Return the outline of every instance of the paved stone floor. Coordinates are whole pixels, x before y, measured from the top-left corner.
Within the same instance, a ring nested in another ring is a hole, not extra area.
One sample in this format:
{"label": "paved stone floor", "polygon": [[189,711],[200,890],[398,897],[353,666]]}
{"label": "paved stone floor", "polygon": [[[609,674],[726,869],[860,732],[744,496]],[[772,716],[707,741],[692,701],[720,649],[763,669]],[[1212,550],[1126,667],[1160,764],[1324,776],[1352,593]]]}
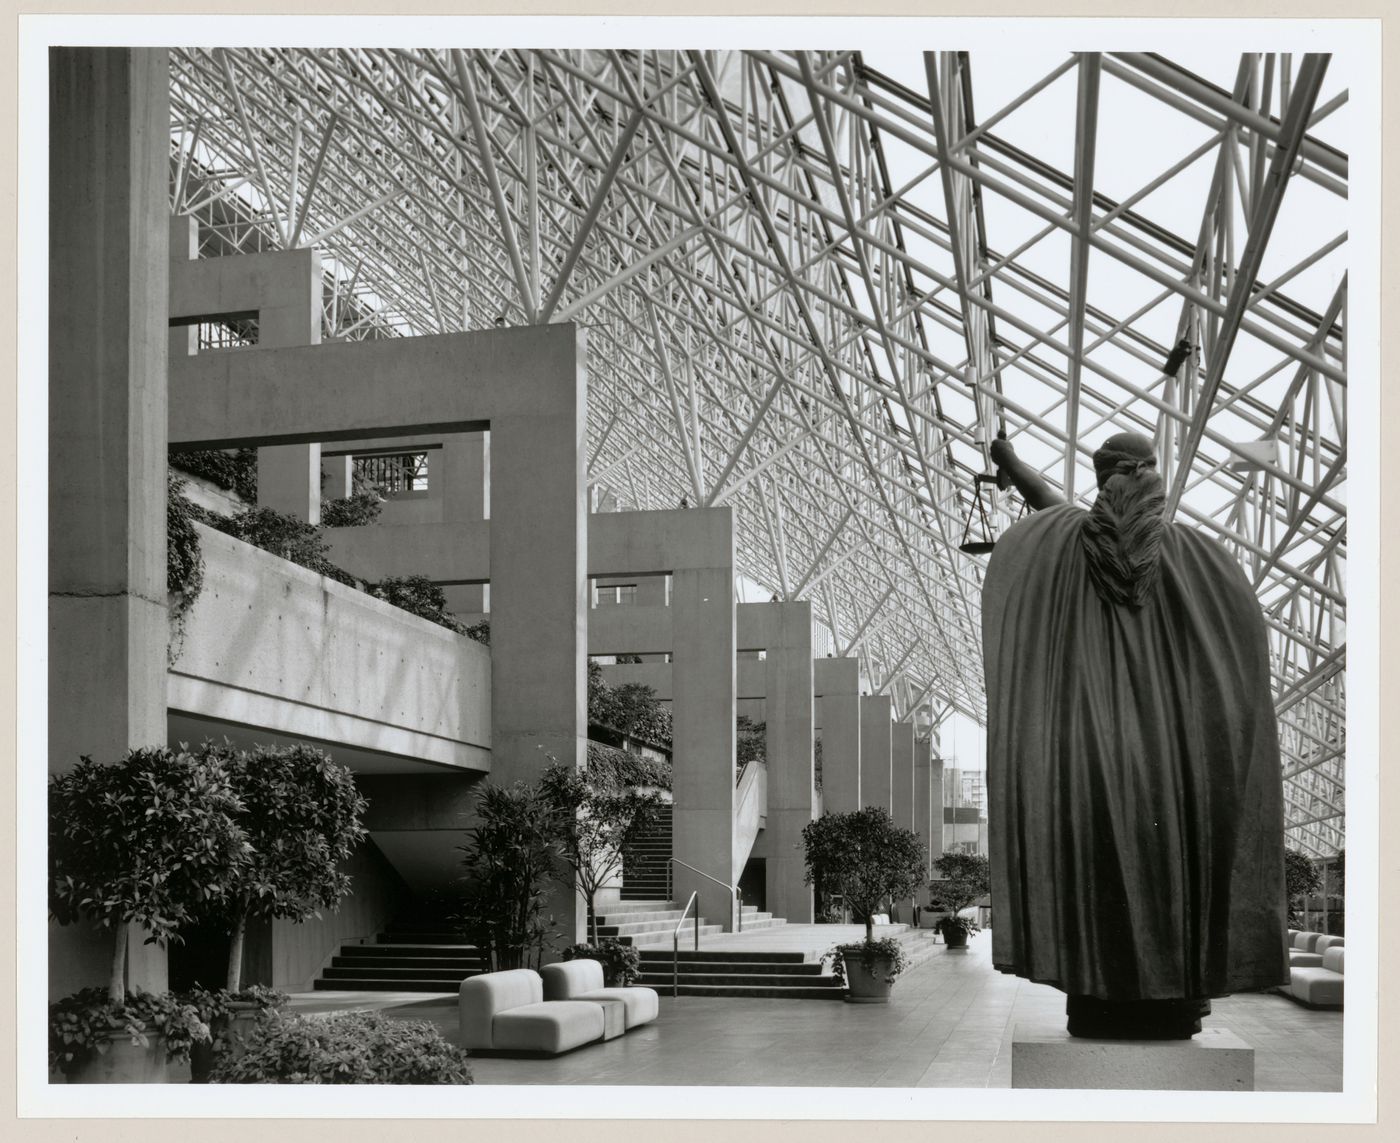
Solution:
{"label": "paved stone floor", "polygon": [[[1048,1023],[1062,1027],[1064,996],[1057,991],[995,972],[990,963],[990,933],[975,937],[967,954],[951,953],[939,945],[928,958],[898,979],[890,1005],[853,1005],[829,1001],[662,997],[659,1019],[620,1038],[550,1059],[475,1059],[472,1067],[477,1084],[542,1084],[1010,1088],[1012,1030],[1017,1023]],[[1247,994],[1216,1001],[1205,1025],[1232,1030],[1256,1050],[1256,1091],[1341,1091],[1343,1013],[1309,1011],[1278,995]],[[299,1011],[377,1007],[396,1017],[431,1019],[453,1040],[458,1030],[455,997],[397,993],[309,993],[293,998]],[[810,937],[794,931],[783,936],[788,947],[805,947]],[[828,947],[831,937],[823,933],[819,947]]]}

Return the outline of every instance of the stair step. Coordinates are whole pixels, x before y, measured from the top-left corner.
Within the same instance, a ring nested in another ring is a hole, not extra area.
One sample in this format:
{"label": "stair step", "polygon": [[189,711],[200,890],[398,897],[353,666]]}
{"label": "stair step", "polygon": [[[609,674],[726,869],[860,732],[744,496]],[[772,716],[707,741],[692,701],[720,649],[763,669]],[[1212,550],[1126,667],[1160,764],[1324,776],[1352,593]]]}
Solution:
{"label": "stair step", "polygon": [[377,942],[383,944],[444,944],[461,945],[467,943],[463,933],[450,931],[417,931],[409,933],[399,933],[392,930],[385,930],[376,935]]}
{"label": "stair step", "polygon": [[[809,963],[801,951],[772,951],[698,950],[682,948],[679,955],[682,960],[734,963]],[[640,957],[644,966],[663,958],[668,964],[672,956],[669,951],[663,953],[656,950],[643,950]]]}
{"label": "stair step", "polygon": [[476,966],[468,968],[450,968],[444,967],[428,968],[395,967],[383,968],[356,966],[352,967],[330,967],[322,970],[322,978],[329,980],[368,979],[397,980],[408,982],[451,979],[459,982],[471,976],[479,975],[485,970]]}
{"label": "stair step", "polygon": [[319,976],[314,982],[313,987],[315,991],[384,991],[457,994],[461,982],[455,979],[405,980],[370,978],[356,978],[328,980]]}
{"label": "stair step", "polygon": [[[828,1000],[843,1000],[845,994],[844,989],[837,987],[768,987],[762,986],[689,984],[682,982],[676,990],[679,996],[692,997],[719,997]],[[657,988],[663,996],[671,996],[671,989],[669,983],[663,988]]]}
{"label": "stair step", "polygon": [[[771,962],[734,960],[687,960],[683,951],[678,966],[682,974],[738,976],[742,975],[769,976],[797,975],[807,977],[822,976],[823,966],[819,961],[777,961]],[[644,974],[671,974],[672,959],[669,953],[662,958],[645,958],[641,968]]]}
{"label": "stair step", "polygon": [[[637,948],[645,954],[648,950],[672,949],[673,929],[663,931],[621,936],[617,938],[620,942]],[[701,937],[717,935],[724,931],[720,925],[701,925]],[[688,927],[683,936],[688,940],[693,938],[693,928]]]}
{"label": "stair step", "polygon": [[643,973],[639,979],[641,984],[655,988],[669,987],[674,975],[685,983],[704,985],[733,985],[759,987],[836,987],[834,976],[817,973],[776,973],[760,974],[743,971],[731,972],[702,972],[686,971],[683,966],[681,971],[674,974],[670,971],[652,971]]}
{"label": "stair step", "polygon": [[333,955],[330,967],[341,969],[361,969],[394,968],[436,970],[476,969],[485,965],[485,959],[478,957],[401,957],[355,956]]}
{"label": "stair step", "polygon": [[359,945],[342,944],[338,955],[347,956],[444,957],[459,956],[480,956],[479,950],[474,946],[459,942],[452,944],[414,944],[374,943]]}
{"label": "stair step", "polygon": [[619,912],[611,911],[599,914],[598,921],[600,926],[609,925],[669,921],[673,926],[682,917],[682,910],[677,909],[649,911],[639,910],[627,912]]}

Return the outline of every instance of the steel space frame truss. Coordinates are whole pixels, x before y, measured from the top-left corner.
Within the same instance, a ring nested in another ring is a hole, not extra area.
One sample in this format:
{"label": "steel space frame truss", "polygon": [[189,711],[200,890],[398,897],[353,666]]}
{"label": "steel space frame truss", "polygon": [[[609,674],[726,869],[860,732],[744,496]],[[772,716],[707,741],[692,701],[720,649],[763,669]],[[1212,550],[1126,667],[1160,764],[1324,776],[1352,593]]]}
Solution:
{"label": "steel space frame truss", "polygon": [[[1219,537],[1240,557],[1265,609],[1274,661],[1292,843],[1324,855],[1344,846],[1346,279],[1322,313],[1289,297],[1289,281],[1346,244],[1345,228],[1324,226],[1290,268],[1259,275],[1284,193],[1300,178],[1345,203],[1348,159],[1315,135],[1346,95],[1318,102],[1326,58],[1246,55],[1229,92],[1156,55],[1076,53],[978,121],[967,53],[925,52],[917,81],[879,73],[859,53],[222,49],[172,52],[172,200],[175,211],[199,217],[210,253],[318,246],[326,268],[325,337],[356,339],[571,320],[589,328],[589,481],[632,509],[729,504],[736,510],[740,570],[782,598],[811,598],[834,653],[859,656],[874,689],[892,695],[897,713],[983,717],[979,600],[984,563],[958,547],[993,435],[1055,452],[1044,474],[1072,496],[1093,489],[1090,448],[1112,430],[1133,427],[1155,436],[1176,516]],[[1193,153],[1162,156],[1161,169],[1126,198],[1111,199],[1095,185],[1098,112],[1108,84],[1125,85],[1206,129]],[[1073,86],[1074,169],[1060,171],[998,134],[998,125],[1063,80]],[[1214,164],[1197,234],[1182,237],[1154,221],[1144,201],[1197,161]],[[1104,264],[1151,285],[1151,300],[1127,313],[1090,304],[1092,276]],[[1160,375],[1171,344],[1142,332],[1142,316],[1160,306],[1180,311],[1174,328],[1195,350],[1177,376]],[[1001,246],[984,209],[992,198],[1034,220],[1034,235]],[[1070,253],[1058,275],[1031,270],[1029,254],[1065,235]],[[1243,337],[1268,364],[1243,367],[1233,349]]]}

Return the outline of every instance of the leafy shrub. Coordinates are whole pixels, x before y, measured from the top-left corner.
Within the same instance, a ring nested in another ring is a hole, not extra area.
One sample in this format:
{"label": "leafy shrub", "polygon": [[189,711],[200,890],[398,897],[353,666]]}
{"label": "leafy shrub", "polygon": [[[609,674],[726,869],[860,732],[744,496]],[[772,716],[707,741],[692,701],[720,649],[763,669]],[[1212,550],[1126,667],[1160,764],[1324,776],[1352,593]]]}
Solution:
{"label": "leafy shrub", "polygon": [[350,527],[367,525],[377,520],[382,510],[383,500],[378,494],[372,491],[354,493],[348,497],[323,501],[321,505],[321,522],[324,527]]}
{"label": "leafy shrub", "polygon": [[763,761],[766,757],[766,723],[753,721],[746,716],[741,715],[736,717],[736,765],[740,768],[751,761]]}
{"label": "leafy shrub", "polygon": [[491,640],[491,628],[489,620],[482,620],[475,624],[469,625],[463,629],[463,633],[473,640],[489,647]]}
{"label": "leafy shrub", "polygon": [[601,668],[590,661],[588,669],[588,719],[590,723],[668,750],[672,747],[672,711],[656,698],[653,688],[640,684],[628,684],[611,688],[602,677]]}
{"label": "leafy shrub", "polygon": [[170,453],[169,464],[189,474],[203,478],[223,489],[234,492],[247,502],[254,503],[257,498],[257,450],[252,447],[232,450],[204,450]]}
{"label": "leafy shrub", "polygon": [[973,905],[978,899],[990,892],[990,862],[986,856],[957,852],[946,852],[934,861],[934,867],[943,879],[930,885],[931,894],[936,894],[943,908],[955,915],[961,910]]}
{"label": "leafy shrub", "polygon": [[672,771],[670,763],[589,740],[587,744],[587,781],[597,788],[651,787],[668,790],[672,788]]}
{"label": "leafy shrub", "polygon": [[210,1028],[196,1007],[169,993],[150,993],[139,990],[126,994],[121,1002],[112,1002],[105,987],[90,987],[57,1002],[49,1007],[49,1066],[68,1074],[78,1070],[94,1056],[104,1054],[114,1037],[125,1036],[134,1044],[148,1047],[150,1036],[164,1035],[168,1059],[188,1058],[192,1044],[210,1040]]}
{"label": "leafy shrub", "polygon": [[560,856],[553,805],[536,788],[520,782],[504,788],[487,782],[478,787],[475,806],[477,825],[467,832],[467,844],[456,848],[464,854],[460,914],[451,919],[475,945],[488,955],[492,970],[538,967],[543,951],[556,934],[544,912],[547,889]]}
{"label": "leafy shrub", "polygon": [[598,785],[568,766],[553,762],[541,775],[539,794],[554,815],[553,834],[562,866],[558,876],[570,889],[576,888],[585,901],[590,935],[597,939],[596,897],[599,890],[623,869],[624,854],[629,854],[654,820],[661,799],[653,792],[642,793],[634,788]]}
{"label": "leafy shrub", "polygon": [[357,586],[355,578],[330,562],[326,542],[319,526],[264,506],[245,510],[230,517],[212,515],[207,520],[211,525],[236,538],[279,556],[310,570],[351,586]]}
{"label": "leafy shrub", "polygon": [[366,587],[370,594],[410,613],[438,624],[458,633],[467,634],[465,627],[446,610],[446,598],[443,590],[425,576],[408,576],[404,577],[391,577]]}
{"label": "leafy shrub", "polygon": [[350,890],[350,878],[338,868],[366,835],[360,821],[367,804],[357,791],[352,773],[321,750],[301,742],[283,746],[256,745],[251,751],[238,751],[205,742],[198,754],[222,765],[243,808],[235,816],[250,846],[247,858],[229,884],[228,892],[214,914],[228,923],[232,933],[227,980],[228,990],[239,991],[244,932],[248,918],[287,919],[298,924],[319,915],[318,909],[335,909]]}
{"label": "leafy shrub", "polygon": [[61,925],[86,917],[113,931],[114,945],[108,996],[113,1003],[122,1003],[127,927],[134,924],[148,929],[148,941],[179,940],[178,930],[205,910],[227,898],[248,859],[249,845],[235,818],[241,808],[223,768],[216,763],[160,746],[133,749],[119,762],[104,766],[85,756],[73,770],[49,777],[48,895],[50,912]]}
{"label": "leafy shrub", "polygon": [[168,476],[167,515],[167,592],[173,599],[172,615],[178,619],[185,615],[198,597],[203,584],[204,564],[198,534],[194,526],[195,519],[202,519],[203,515],[182,493],[186,483],[171,472]]}
{"label": "leafy shrub", "polygon": [[596,944],[573,944],[562,951],[562,959],[566,961],[577,959],[592,959],[602,963],[605,987],[623,987],[635,984],[641,977],[640,950],[631,946],[622,944],[614,938],[603,938]]}
{"label": "leafy shrub", "polygon": [[216,1059],[210,1079],[216,1083],[368,1084],[470,1084],[472,1080],[467,1052],[444,1039],[431,1022],[391,1019],[377,1013],[347,1012],[324,1016],[269,1016],[243,1036],[244,1052],[236,1058],[226,1054]]}
{"label": "leafy shrub", "polygon": [[1285,847],[1285,882],[1289,923],[1300,922],[1302,905],[1307,897],[1317,893],[1322,888],[1322,878],[1314,862],[1300,851]]}
{"label": "leafy shrub", "polygon": [[887,810],[874,806],[851,812],[826,814],[803,828],[807,883],[820,886],[824,894],[841,894],[854,916],[865,920],[867,942],[873,939],[873,915],[884,901],[908,898],[924,876],[924,851],[913,831],[896,826]]}
{"label": "leafy shrub", "polygon": [[868,975],[875,976],[877,962],[883,960],[888,966],[885,982],[892,983],[908,966],[908,961],[902,945],[893,938],[886,937],[879,940],[867,940],[859,943],[835,946],[823,955],[822,962],[831,961],[833,974],[837,981],[844,985],[847,981],[846,962],[848,958],[856,959]]}

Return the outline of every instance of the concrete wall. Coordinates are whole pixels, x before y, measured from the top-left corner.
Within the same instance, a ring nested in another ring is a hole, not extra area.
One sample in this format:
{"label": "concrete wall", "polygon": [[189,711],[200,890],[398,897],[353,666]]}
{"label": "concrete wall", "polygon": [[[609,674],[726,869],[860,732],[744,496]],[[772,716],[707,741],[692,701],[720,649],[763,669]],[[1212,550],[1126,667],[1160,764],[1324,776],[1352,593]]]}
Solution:
{"label": "concrete wall", "polygon": [[245,983],[264,982],[289,992],[311,991],[315,977],[342,943],[371,939],[391,920],[405,899],[405,884],[372,840],[365,841],[340,868],[351,877],[352,891],[334,911],[322,909],[322,917],[299,924],[280,919],[264,925],[256,935],[251,934],[244,964],[258,975],[245,975]]}
{"label": "concrete wall", "polygon": [[876,806],[891,811],[892,771],[892,704],[889,695],[862,696],[861,703],[860,754],[861,784],[860,807]]}
{"label": "concrete wall", "polygon": [[427,762],[484,771],[491,768],[491,653],[481,644],[202,525],[197,525],[205,560],[205,587],[175,640],[179,649],[169,672],[169,705],[172,710]]}

